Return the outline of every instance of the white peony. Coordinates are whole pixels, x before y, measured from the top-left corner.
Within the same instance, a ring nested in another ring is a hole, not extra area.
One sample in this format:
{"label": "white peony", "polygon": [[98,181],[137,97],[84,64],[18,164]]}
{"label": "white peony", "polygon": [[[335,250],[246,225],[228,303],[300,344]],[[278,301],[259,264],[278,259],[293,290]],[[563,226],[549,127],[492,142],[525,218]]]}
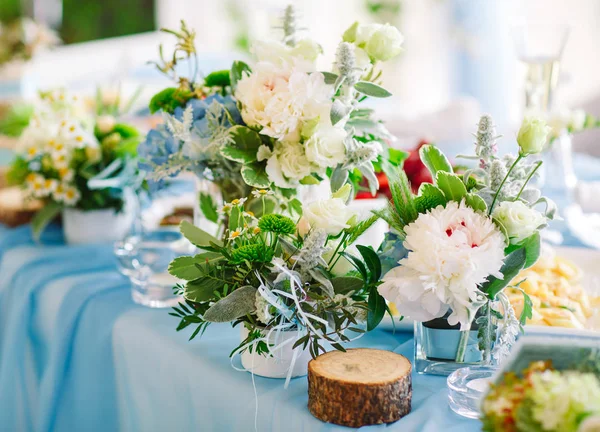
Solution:
{"label": "white peony", "polygon": [[494,208],[492,216],[502,224],[506,229],[512,244],[517,244],[532,235],[547,222],[546,218],[538,211],[530,207],[521,201],[505,201]]}
{"label": "white peony", "polygon": [[303,206],[303,216],[308,222],[312,229],[323,229],[330,235],[338,235],[344,229],[350,227],[349,221],[356,216],[354,212],[348,208],[345,202],[342,198],[328,198],[330,199],[318,200]]}
{"label": "white peony", "polygon": [[490,219],[468,207],[464,203],[450,202],[445,207],[441,206],[419,216],[416,221],[406,226],[405,248],[409,251],[408,256],[399,262],[400,266],[393,269],[384,276],[383,283],[378,289],[380,294],[389,301],[395,303],[400,313],[419,321],[426,321],[443,316],[449,310],[453,311],[447,320],[452,326],[460,322],[462,331],[468,328],[470,315],[474,308],[472,303],[478,299],[482,294],[478,287],[482,283],[491,275],[502,278],[500,271],[504,258],[505,238]]}
{"label": "white peony", "polygon": [[283,188],[290,188],[298,186],[300,180],[305,177],[310,175],[313,170],[313,167],[307,158],[302,144],[295,142],[277,142],[274,150],[267,162],[266,171],[269,178],[276,186]]}
{"label": "white peony", "polygon": [[239,81],[234,95],[241,104],[241,113],[245,123],[251,126],[258,126],[262,127],[261,133],[279,140],[294,141],[299,141],[303,123],[319,117],[324,118],[330,114],[332,87],[325,84],[323,75],[317,72],[308,73],[286,63],[280,65],[268,62],[258,62],[251,74],[247,74]]}
{"label": "white peony", "polygon": [[342,127],[338,127],[325,125],[318,128],[305,144],[306,152],[306,156],[308,160],[319,167],[324,169],[330,167],[334,167],[341,163],[345,160],[346,152],[346,148],[344,143],[347,133]]}
{"label": "white peony", "polygon": [[402,45],[404,38],[397,28],[389,24],[385,24],[376,29],[371,35],[365,46],[366,52],[373,58],[380,61],[387,61],[398,55],[402,50]]}

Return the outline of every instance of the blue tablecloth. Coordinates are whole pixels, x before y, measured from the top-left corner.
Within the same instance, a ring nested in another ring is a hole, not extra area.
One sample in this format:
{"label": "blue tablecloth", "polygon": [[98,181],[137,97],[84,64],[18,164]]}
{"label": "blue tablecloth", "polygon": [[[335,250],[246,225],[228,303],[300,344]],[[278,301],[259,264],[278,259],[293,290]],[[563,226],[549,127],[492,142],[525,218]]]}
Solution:
{"label": "blue tablecloth", "polygon": [[[256,399],[251,374],[233,370],[227,356],[239,341],[238,330],[225,325],[211,325],[201,340],[187,341],[189,333],[175,333],[176,320],[164,310],[147,309],[132,303],[128,281],[117,273],[111,247],[104,245],[68,247],[62,244],[60,231],[54,226],[46,232],[42,246],[33,244],[29,227],[10,229],[0,227],[0,431],[184,431],[250,431],[254,429],[255,409],[258,400],[257,430],[262,431],[335,431],[348,429],[323,423],[311,416],[307,409],[307,378],[294,379],[286,391],[282,381],[255,377]],[[480,431],[479,422],[458,417],[448,408],[445,378],[413,374],[413,412],[395,424],[364,428],[370,430],[427,431]],[[353,344],[392,350],[413,359],[413,335],[376,330]],[[585,159],[578,162],[578,170],[591,179],[599,161]],[[565,244],[578,245],[578,241],[565,232]]]}

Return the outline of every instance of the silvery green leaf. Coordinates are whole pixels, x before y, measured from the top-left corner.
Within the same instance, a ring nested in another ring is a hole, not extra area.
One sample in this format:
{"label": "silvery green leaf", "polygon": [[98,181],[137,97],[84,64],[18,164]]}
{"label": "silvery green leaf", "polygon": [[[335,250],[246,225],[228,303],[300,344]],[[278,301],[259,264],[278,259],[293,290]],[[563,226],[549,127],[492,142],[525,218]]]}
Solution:
{"label": "silvery green leaf", "polygon": [[388,97],[392,95],[389,91],[378,85],[367,81],[360,81],[353,86],[359,92],[367,96],[382,98]]}
{"label": "silvery green leaf", "polygon": [[338,165],[333,171],[330,180],[330,187],[332,192],[335,192],[341,188],[346,182],[349,176],[348,170],[342,167],[342,165]]}
{"label": "silvery green leaf", "polygon": [[534,203],[541,197],[541,193],[539,189],[535,189],[531,188],[530,189],[526,189],[521,193],[520,198],[530,204]]}
{"label": "silvery green leaf", "polygon": [[336,81],[338,79],[338,75],[330,72],[322,71],[324,72],[320,72],[323,74],[325,81],[325,83],[329,85],[333,85]]}
{"label": "silvery green leaf", "polygon": [[308,271],[311,276],[322,285],[323,288],[330,298],[333,298],[335,294],[334,289],[332,283],[327,276],[322,273],[316,268],[315,268]]}
{"label": "silvery green leaf", "polygon": [[350,112],[351,108],[338,99],[336,99],[332,105],[330,115],[330,119],[333,126],[342,119]]}
{"label": "silvery green leaf", "polygon": [[218,301],[209,308],[204,314],[202,318],[206,321],[211,322],[228,322],[233,321],[248,314],[253,314],[256,310],[255,301],[257,289],[251,286],[243,286]]}
{"label": "silvery green leaf", "polygon": [[368,182],[369,188],[371,195],[375,196],[376,193],[379,188],[379,182],[377,177],[375,174],[373,166],[370,162],[359,166],[359,171],[364,175]]}
{"label": "silvery green leaf", "polygon": [[345,76],[339,76],[335,81],[333,84],[334,90],[334,94],[338,92],[338,91],[344,82],[346,78]]}
{"label": "silvery green leaf", "polygon": [[558,208],[554,201],[546,197],[540,197],[532,206],[542,203],[546,204],[545,205],[545,209],[544,213],[547,218],[551,220],[563,220],[558,214]]}

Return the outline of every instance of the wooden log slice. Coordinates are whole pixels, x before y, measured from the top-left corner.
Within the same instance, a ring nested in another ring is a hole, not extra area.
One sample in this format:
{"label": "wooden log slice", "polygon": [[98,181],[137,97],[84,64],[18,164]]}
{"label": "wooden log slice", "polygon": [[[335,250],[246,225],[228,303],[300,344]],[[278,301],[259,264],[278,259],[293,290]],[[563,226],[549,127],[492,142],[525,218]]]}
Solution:
{"label": "wooden log slice", "polygon": [[308,408],[313,415],[322,421],[356,428],[369,425],[395,422],[410,412],[412,395],[411,364],[404,356],[388,351],[372,349],[351,349],[346,352],[332,351],[324,354],[310,361],[308,368]]}

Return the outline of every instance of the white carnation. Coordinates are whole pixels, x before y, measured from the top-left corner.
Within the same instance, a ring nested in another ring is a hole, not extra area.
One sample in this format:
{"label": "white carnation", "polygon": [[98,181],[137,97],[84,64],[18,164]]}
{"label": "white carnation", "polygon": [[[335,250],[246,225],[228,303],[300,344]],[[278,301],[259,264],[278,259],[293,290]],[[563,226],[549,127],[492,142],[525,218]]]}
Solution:
{"label": "white carnation", "polygon": [[506,229],[512,244],[517,244],[532,235],[547,222],[545,217],[538,211],[530,207],[521,201],[505,201],[494,208],[492,216],[500,222]]}
{"label": "white carnation", "polygon": [[409,251],[408,256],[399,262],[400,266],[393,269],[384,276],[383,283],[378,289],[380,294],[389,301],[395,303],[400,313],[419,321],[426,321],[443,316],[449,310],[453,311],[447,320],[452,326],[460,322],[462,331],[468,328],[472,305],[482,294],[478,287],[482,283],[491,275],[502,278],[500,271],[504,258],[505,239],[502,233],[497,229],[492,220],[474,211],[463,203],[449,202],[446,207],[440,206],[419,216],[416,221],[406,226],[405,248]]}
{"label": "white carnation", "polygon": [[286,63],[278,64],[267,62],[258,62],[252,73],[243,77],[238,83],[235,94],[236,98],[242,104],[241,113],[245,123],[251,126],[258,126],[262,127],[261,133],[279,140],[299,141],[301,128],[304,122],[320,117],[328,116],[331,105],[331,86],[326,85],[322,74],[315,72],[310,74]]}
{"label": "white carnation", "polygon": [[309,161],[321,168],[334,167],[341,163],[345,160],[346,152],[344,143],[347,133],[343,128],[331,126],[323,126],[318,128],[315,132],[305,144],[306,150],[306,156]]}
{"label": "white carnation", "polygon": [[300,180],[305,177],[311,174],[313,167],[307,158],[302,144],[295,142],[277,142],[271,156],[267,162],[266,171],[269,178],[276,186],[283,188],[289,188],[298,186]]}

